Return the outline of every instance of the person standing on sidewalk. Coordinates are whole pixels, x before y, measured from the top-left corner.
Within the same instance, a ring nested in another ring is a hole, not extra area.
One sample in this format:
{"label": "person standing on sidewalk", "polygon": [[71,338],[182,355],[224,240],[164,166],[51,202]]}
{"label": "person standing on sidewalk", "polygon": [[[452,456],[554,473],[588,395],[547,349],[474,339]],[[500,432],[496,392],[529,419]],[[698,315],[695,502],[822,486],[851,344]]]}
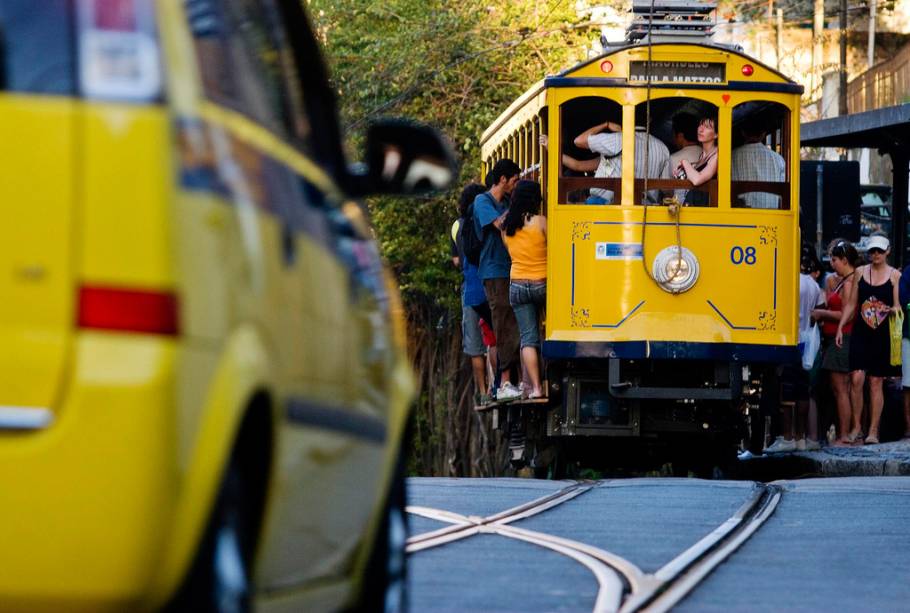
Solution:
{"label": "person standing on sidewalk", "polygon": [[494,166],[490,174],[492,186],[487,192],[478,195],[474,202],[473,218],[476,232],[483,242],[480,258],[479,273],[492,314],[492,326],[497,342],[498,369],[502,383],[495,393],[497,401],[513,400],[521,397],[521,392],[514,380],[517,376],[519,341],[518,327],[514,312],[509,301],[509,284],[511,259],[501,237],[500,228],[507,207],[504,201],[518,183],[520,168],[511,159],[500,159]]}
{"label": "person standing on sidewalk", "polygon": [[838,421],[838,436],[834,446],[848,446],[854,444],[856,437],[850,438],[850,432],[860,432],[861,409],[859,413],[853,413],[850,397],[849,345],[853,322],[847,322],[843,329],[843,339],[842,346],[838,346],[835,341],[838,325],[843,312],[843,304],[850,299],[856,287],[856,264],[859,258],[856,250],[852,243],[844,239],[835,239],[831,244],[828,251],[834,274],[828,276],[825,283],[826,297],[826,307],[813,311],[813,317],[820,321],[823,340],[823,354],[822,369],[829,372],[837,409]]}
{"label": "person standing on sidewalk", "polygon": [[[809,371],[803,368],[802,359],[798,356],[793,363],[784,364],[780,375],[781,395],[781,434],[771,446],[764,450],[767,453],[814,450],[819,448],[818,442],[810,437],[810,445],[806,441],[809,411],[811,388]],[[801,337],[809,330],[812,323],[812,311],[824,303],[822,291],[812,273],[820,269],[817,256],[810,252],[801,258],[801,269],[799,277],[799,336]]]}
{"label": "person standing on sidewalk", "polygon": [[[837,331],[836,344],[843,347],[844,329],[855,313],[859,315],[855,320],[849,350],[852,389],[851,398],[854,413],[862,410],[864,381],[868,376],[870,391],[870,422],[868,435],[865,439],[866,444],[879,444],[879,425],[884,403],[883,390],[883,378],[901,376],[901,366],[891,366],[890,361],[890,347],[889,316],[892,311],[900,308],[899,289],[901,273],[887,264],[887,257],[890,253],[890,243],[887,237],[876,233],[868,242],[868,252],[871,263],[857,268],[857,289],[846,303]],[[859,432],[852,432],[851,436],[859,436]]]}

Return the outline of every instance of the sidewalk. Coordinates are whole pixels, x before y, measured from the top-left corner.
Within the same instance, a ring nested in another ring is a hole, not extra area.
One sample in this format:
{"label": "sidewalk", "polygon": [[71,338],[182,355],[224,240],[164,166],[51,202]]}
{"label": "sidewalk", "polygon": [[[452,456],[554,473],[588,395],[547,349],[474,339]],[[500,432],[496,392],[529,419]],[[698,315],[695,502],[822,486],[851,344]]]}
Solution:
{"label": "sidewalk", "polygon": [[905,440],[857,447],[826,447],[819,451],[782,453],[757,456],[742,460],[740,464],[743,473],[751,478],[760,478],[765,475],[786,475],[791,477],[810,476],[836,477],[847,476],[903,476],[910,475],[910,440]]}

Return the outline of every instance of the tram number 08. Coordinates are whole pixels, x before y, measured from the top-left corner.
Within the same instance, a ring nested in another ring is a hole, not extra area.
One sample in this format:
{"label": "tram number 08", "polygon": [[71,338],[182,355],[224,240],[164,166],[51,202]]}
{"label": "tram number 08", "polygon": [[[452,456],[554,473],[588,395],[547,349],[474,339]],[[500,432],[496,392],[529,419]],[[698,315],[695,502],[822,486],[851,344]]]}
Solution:
{"label": "tram number 08", "polygon": [[756,248],[752,246],[743,247],[741,246],[735,246],[731,249],[730,256],[731,262],[735,265],[745,264],[750,266],[755,264],[757,260],[756,253]]}

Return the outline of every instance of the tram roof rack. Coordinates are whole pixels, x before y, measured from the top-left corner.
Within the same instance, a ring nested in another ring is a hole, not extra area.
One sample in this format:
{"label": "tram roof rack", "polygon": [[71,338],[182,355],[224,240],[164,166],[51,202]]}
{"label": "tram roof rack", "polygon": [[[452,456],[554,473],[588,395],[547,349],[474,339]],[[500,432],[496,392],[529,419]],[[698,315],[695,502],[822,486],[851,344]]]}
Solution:
{"label": "tram roof rack", "polygon": [[632,43],[665,42],[679,42],[700,43],[707,42],[713,36],[715,24],[714,14],[717,6],[716,2],[696,0],[652,0],[634,0],[632,10],[634,18],[626,33],[627,42]]}

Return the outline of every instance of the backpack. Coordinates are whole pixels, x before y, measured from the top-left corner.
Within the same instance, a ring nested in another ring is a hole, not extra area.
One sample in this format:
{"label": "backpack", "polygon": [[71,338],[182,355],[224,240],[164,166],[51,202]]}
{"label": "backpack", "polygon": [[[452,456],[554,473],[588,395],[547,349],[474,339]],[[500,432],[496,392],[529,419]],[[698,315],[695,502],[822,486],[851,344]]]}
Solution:
{"label": "backpack", "polygon": [[479,266],[480,257],[483,246],[483,238],[477,235],[474,219],[473,211],[474,203],[471,203],[467,208],[464,220],[461,225],[462,249],[467,260],[475,266]]}

